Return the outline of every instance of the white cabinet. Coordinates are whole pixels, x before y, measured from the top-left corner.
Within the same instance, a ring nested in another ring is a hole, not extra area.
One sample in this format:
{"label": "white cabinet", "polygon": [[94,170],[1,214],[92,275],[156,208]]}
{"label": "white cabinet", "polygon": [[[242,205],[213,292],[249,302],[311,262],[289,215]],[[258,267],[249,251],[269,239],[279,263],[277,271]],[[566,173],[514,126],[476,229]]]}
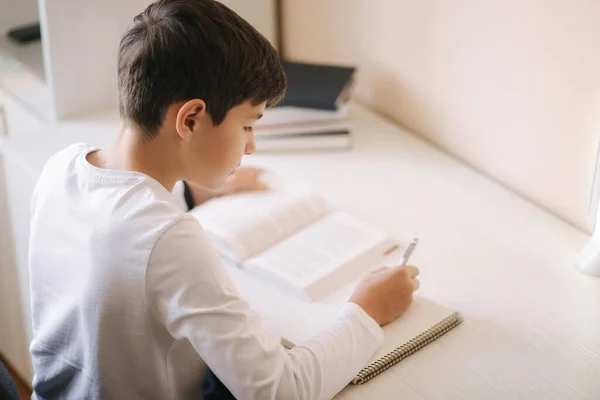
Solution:
{"label": "white cabinet", "polygon": [[35,176],[22,158],[11,152],[6,143],[14,136],[41,129],[44,125],[40,119],[28,111],[4,91],[0,90],[0,104],[5,132],[6,136],[0,137],[0,352],[24,379],[30,381],[32,377],[32,370],[28,347],[31,337],[31,325],[29,295],[28,256],[28,248],[30,200],[35,181]]}
{"label": "white cabinet", "polygon": [[0,351],[3,355],[15,369],[25,380],[30,382],[32,377],[32,368],[28,348],[31,338],[31,326],[29,292],[28,254],[29,216],[29,203],[34,183],[15,160],[3,156],[0,160],[0,302]]}
{"label": "white cabinet", "polygon": [[41,129],[45,123],[42,119],[28,109],[11,95],[5,91],[0,86],[0,107],[3,111],[0,111],[0,132],[5,134],[0,136],[12,136]]}

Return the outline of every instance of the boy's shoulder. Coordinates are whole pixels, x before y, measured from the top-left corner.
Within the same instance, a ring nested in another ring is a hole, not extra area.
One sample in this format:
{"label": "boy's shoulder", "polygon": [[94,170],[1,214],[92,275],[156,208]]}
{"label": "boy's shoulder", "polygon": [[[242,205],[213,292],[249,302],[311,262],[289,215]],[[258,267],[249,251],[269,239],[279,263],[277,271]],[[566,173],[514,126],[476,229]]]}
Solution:
{"label": "boy's shoulder", "polygon": [[84,143],[76,143],[60,150],[52,155],[46,162],[39,177],[38,182],[42,181],[45,179],[52,178],[57,173],[63,172],[65,168],[66,168],[73,163],[79,154],[92,149],[93,148]]}
{"label": "boy's shoulder", "polygon": [[174,200],[172,194],[157,181],[147,175],[136,172],[105,170],[86,164],[84,156],[96,148],[79,143],[60,150],[48,160],[34,190],[31,206],[32,215],[39,219],[53,218],[49,214],[62,216],[68,220],[77,217],[77,221],[89,227],[97,226],[109,236],[119,237],[137,230],[140,234],[136,236],[145,240],[152,240],[171,227],[184,220],[196,220],[182,209]]}
{"label": "boy's shoulder", "polygon": [[150,215],[171,218],[179,217],[184,213],[173,200],[171,193],[156,181],[146,175],[133,172],[102,170],[92,166],[85,161],[84,156],[97,149],[84,143],[77,143],[60,150],[48,159],[34,189],[34,200],[48,197],[65,198],[64,205],[68,206],[71,202],[87,202],[98,203],[100,210],[104,207],[113,211],[127,215],[140,215],[138,211],[152,209]]}
{"label": "boy's shoulder", "polygon": [[91,147],[83,143],[76,143],[60,150],[52,155],[45,163],[35,185],[33,197],[35,198],[38,192],[49,189],[64,177],[69,167],[72,166],[77,156]]}
{"label": "boy's shoulder", "polygon": [[46,169],[50,166],[54,165],[57,163],[62,163],[71,161],[75,157],[83,152],[87,150],[92,150],[93,148],[85,143],[74,143],[58,151],[51,156],[47,161],[45,165],[44,169]]}

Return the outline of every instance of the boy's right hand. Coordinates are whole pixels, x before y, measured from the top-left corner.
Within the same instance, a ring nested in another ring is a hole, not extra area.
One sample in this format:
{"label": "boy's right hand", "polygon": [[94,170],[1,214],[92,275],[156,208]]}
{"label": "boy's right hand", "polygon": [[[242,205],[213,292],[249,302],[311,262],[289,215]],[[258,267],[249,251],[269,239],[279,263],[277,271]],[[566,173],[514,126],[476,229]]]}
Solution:
{"label": "boy's right hand", "polygon": [[400,317],[407,309],[412,301],[413,293],[419,286],[419,282],[416,278],[420,272],[415,266],[404,266],[402,267],[383,267],[370,272],[360,281],[349,301],[358,305],[380,325],[384,325]]}

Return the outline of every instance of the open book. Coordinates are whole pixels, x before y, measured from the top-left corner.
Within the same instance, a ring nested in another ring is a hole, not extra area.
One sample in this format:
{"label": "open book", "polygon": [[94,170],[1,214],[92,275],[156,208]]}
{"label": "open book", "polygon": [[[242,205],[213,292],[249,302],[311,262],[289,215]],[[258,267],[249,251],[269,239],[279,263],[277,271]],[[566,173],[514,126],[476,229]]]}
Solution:
{"label": "open book", "polygon": [[344,213],[330,211],[325,201],[314,193],[284,189],[274,189],[264,192],[245,193],[214,199],[192,210],[191,214],[199,220],[210,240],[222,256],[278,285],[286,290],[295,292],[311,299],[321,298],[335,288],[374,266],[384,253],[395,247],[395,242],[383,233]]}

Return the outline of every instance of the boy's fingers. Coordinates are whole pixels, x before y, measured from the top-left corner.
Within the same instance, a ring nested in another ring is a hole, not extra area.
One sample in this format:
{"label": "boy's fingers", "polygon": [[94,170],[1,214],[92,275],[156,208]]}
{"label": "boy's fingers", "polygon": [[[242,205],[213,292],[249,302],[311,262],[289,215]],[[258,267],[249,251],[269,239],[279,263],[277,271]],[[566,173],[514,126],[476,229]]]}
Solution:
{"label": "boy's fingers", "polygon": [[413,278],[414,278],[419,275],[419,271],[417,267],[409,265],[407,265],[403,267],[402,268],[408,271],[410,277]]}
{"label": "boy's fingers", "polygon": [[413,291],[416,291],[420,286],[420,281],[417,279],[411,279],[411,283],[413,284]]}

